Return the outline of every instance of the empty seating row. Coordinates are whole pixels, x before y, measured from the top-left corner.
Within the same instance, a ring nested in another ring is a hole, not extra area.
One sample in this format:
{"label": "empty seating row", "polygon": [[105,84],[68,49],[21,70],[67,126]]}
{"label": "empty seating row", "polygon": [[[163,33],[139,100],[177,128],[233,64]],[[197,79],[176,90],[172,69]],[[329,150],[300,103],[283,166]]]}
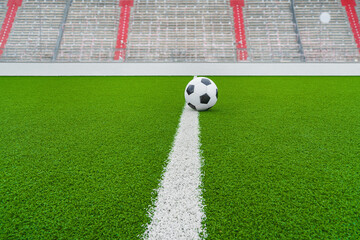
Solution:
{"label": "empty seating row", "polygon": [[127,61],[132,62],[221,62],[234,62],[236,59],[236,53],[234,43],[233,24],[232,11],[228,0],[196,0],[192,1],[176,0],[156,0],[152,1],[142,0],[137,0],[134,5],[130,23],[130,28],[127,51]]}
{"label": "empty seating row", "polygon": [[115,47],[119,21],[120,13],[119,0],[103,0],[99,1],[79,0],[74,0],[72,4],[68,15],[63,37],[57,60],[63,62],[71,61],[92,62],[92,61],[101,62],[112,61]]}
{"label": "empty seating row", "polygon": [[[339,0],[246,0],[242,8],[247,49],[243,50],[236,41],[233,9],[230,4],[231,0],[134,0],[130,15],[125,53],[127,62],[235,62],[239,61],[238,51],[246,51],[246,57],[241,60],[253,62],[342,62],[358,62],[360,55],[345,9]],[[118,0],[24,0],[19,8],[6,45],[0,58],[0,62],[51,62],[55,57],[57,62],[114,62],[117,45],[121,7]],[[0,25],[4,21],[7,9],[7,0],[0,0]],[[320,23],[320,15],[323,11],[331,14],[331,20],[329,24]],[[356,9],[359,15],[360,9],[360,0],[355,0],[357,4]],[[68,13],[65,23],[64,13]],[[71,7],[65,12],[67,4]]]}
{"label": "empty seating row", "polygon": [[300,62],[301,60],[300,47],[297,42],[297,36],[295,32],[293,18],[290,8],[290,0],[252,0],[246,2],[244,10],[246,31],[249,53],[249,55],[252,61],[261,62],[267,62],[271,61],[280,62]]}
{"label": "empty seating row", "polygon": [[[359,51],[357,48],[349,23],[346,12],[339,0],[316,1],[310,0],[297,0],[295,7],[301,39],[304,47],[304,52],[307,62],[318,62],[320,58],[324,62],[355,62],[359,57]],[[320,21],[320,15],[324,12],[330,13],[331,19],[330,24],[325,24]]]}
{"label": "empty seating row", "polygon": [[7,2],[5,1],[0,1],[0,24],[2,24],[6,14],[7,8]]}
{"label": "empty seating row", "polygon": [[58,36],[60,24],[62,19],[66,0],[24,0],[21,7],[19,7],[12,29],[1,59],[4,61],[33,62],[46,62],[51,61]]}

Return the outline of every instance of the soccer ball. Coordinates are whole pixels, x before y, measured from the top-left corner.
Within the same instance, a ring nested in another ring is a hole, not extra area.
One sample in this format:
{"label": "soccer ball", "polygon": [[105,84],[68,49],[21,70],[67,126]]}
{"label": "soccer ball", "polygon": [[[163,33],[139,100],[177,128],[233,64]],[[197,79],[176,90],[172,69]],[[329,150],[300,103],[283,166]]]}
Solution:
{"label": "soccer ball", "polygon": [[201,77],[197,77],[188,83],[188,84],[185,89],[185,100],[188,106],[195,110],[200,111],[204,111],[208,110],[213,107],[216,103],[218,98],[218,91],[217,87],[213,81],[207,78]]}

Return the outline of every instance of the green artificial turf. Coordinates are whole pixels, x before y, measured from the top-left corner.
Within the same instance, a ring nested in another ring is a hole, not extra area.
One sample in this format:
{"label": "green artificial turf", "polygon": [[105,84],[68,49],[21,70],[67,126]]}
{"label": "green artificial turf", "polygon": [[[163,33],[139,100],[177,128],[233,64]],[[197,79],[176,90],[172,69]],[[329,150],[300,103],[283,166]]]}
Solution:
{"label": "green artificial turf", "polygon": [[[183,105],[183,90],[190,78],[183,77],[0,77],[0,239],[135,239],[144,233],[144,225],[150,221],[146,212],[158,183],[171,146]],[[360,77],[212,77],[219,88],[219,101],[212,110],[200,113],[202,151],[205,159],[203,185],[208,239],[360,239]]]}
{"label": "green artificial turf", "polygon": [[128,77],[0,77],[0,239],[135,239],[144,232],[144,224],[148,223],[147,209],[151,202],[152,193],[158,186],[162,171],[171,147],[183,106],[183,90],[189,78]]}
{"label": "green artificial turf", "polygon": [[219,88],[219,101],[211,111],[201,113],[200,118],[202,147],[205,164],[202,169],[204,174],[204,198],[206,209],[208,239],[360,239],[360,77],[213,77]]}

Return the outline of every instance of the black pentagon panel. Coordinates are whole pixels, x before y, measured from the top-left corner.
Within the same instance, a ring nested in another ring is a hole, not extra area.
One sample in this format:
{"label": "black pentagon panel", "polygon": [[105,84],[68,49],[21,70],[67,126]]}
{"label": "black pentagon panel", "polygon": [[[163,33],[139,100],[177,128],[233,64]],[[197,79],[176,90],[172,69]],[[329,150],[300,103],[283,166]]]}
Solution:
{"label": "black pentagon panel", "polygon": [[216,89],[216,97],[218,100],[218,89]]}
{"label": "black pentagon panel", "polygon": [[205,95],[200,96],[200,102],[203,104],[208,104],[210,100],[210,96],[207,94],[203,94]]}
{"label": "black pentagon panel", "polygon": [[194,91],[195,86],[193,85],[189,85],[186,91],[188,95],[190,95],[195,92]]}
{"label": "black pentagon panel", "polygon": [[195,110],[196,110],[196,108],[193,104],[189,103],[188,102],[188,106]]}
{"label": "black pentagon panel", "polygon": [[206,78],[202,78],[201,82],[205,85],[207,86],[211,84],[210,80]]}

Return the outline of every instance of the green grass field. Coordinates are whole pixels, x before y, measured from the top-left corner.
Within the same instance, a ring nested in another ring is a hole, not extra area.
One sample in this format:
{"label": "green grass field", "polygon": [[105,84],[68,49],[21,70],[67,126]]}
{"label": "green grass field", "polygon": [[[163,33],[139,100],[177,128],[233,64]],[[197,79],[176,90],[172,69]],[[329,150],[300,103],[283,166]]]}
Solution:
{"label": "green grass field", "polygon": [[241,77],[223,78],[213,77],[221,91],[218,105],[212,111],[201,114],[200,120],[202,137],[202,150],[206,163],[203,169],[205,175],[204,182],[208,235],[212,239],[360,239],[360,77],[326,77],[269,77],[265,78],[253,77],[247,78]]}
{"label": "green grass field", "polygon": [[[0,77],[0,239],[136,239],[144,233],[146,224],[151,220],[146,211],[151,204],[169,154],[184,104],[183,91],[190,77]],[[208,239],[360,239],[360,77],[212,77],[219,89],[219,101],[212,110],[200,113],[201,140],[204,163],[203,191]]]}
{"label": "green grass field", "polygon": [[156,188],[171,146],[183,106],[183,99],[176,93],[186,82],[176,79],[138,78],[7,78],[1,77],[0,85],[0,239],[133,239],[137,236],[143,234],[143,225],[149,221],[146,211],[151,201],[151,192]]}

